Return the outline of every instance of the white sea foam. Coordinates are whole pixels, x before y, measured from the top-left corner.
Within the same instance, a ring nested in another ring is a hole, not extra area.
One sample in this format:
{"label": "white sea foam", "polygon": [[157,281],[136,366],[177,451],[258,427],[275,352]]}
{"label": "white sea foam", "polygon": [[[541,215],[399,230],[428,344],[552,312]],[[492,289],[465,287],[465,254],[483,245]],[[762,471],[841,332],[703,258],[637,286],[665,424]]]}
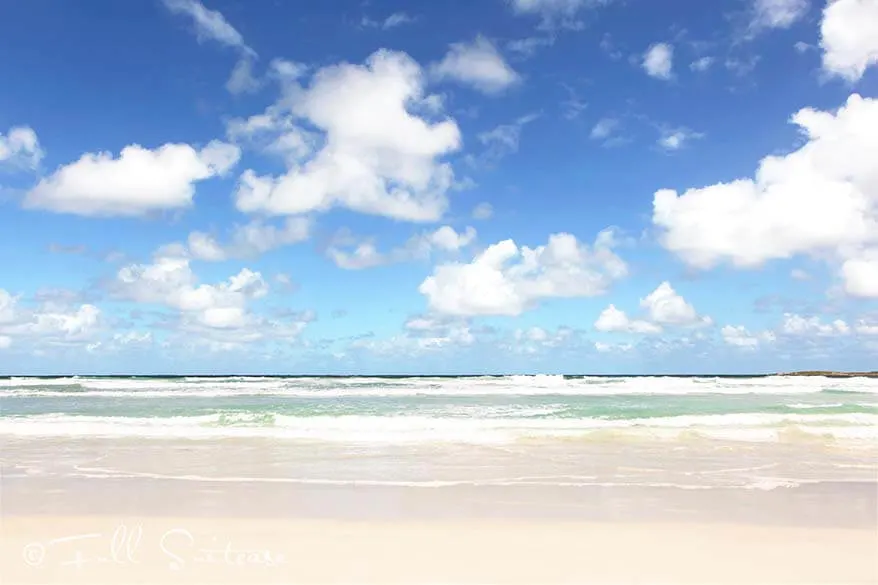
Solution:
{"label": "white sea foam", "polygon": [[0,418],[0,434],[23,436],[86,436],[213,439],[228,437],[262,437],[300,440],[381,443],[456,442],[463,443],[506,443],[524,440],[586,438],[607,435],[649,439],[676,439],[694,434],[701,437],[734,441],[777,441],[786,438],[809,437],[832,440],[874,442],[878,437],[878,414],[731,414],[633,419],[573,418],[536,419],[532,418],[445,418],[418,416],[318,416],[298,417],[282,415],[220,413],[211,415],[145,418],[133,417],[107,417],[57,414]]}
{"label": "white sea foam", "polygon": [[339,397],[472,396],[548,395],[570,396],[655,395],[679,396],[703,394],[739,395],[752,394],[775,395],[800,395],[827,391],[878,394],[878,379],[859,378],[837,379],[817,377],[706,378],[648,377],[599,377],[571,378],[539,375],[521,376],[458,378],[290,378],[250,377],[157,379],[153,378],[58,378],[54,379],[18,378],[0,380],[0,396],[51,396],[74,393],[78,396],[153,397],[182,395],[200,397],[240,396]]}

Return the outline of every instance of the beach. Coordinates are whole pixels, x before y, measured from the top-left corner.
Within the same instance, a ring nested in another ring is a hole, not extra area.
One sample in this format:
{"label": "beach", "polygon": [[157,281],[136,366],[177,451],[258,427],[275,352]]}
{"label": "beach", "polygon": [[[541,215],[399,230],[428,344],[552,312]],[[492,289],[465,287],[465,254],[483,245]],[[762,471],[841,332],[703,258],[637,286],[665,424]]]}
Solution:
{"label": "beach", "polygon": [[813,379],[580,379],[520,377],[488,379],[344,379],[63,379],[53,382],[9,379],[0,392],[0,473],[0,566],[4,583],[873,583],[878,581],[878,462],[876,381]]}

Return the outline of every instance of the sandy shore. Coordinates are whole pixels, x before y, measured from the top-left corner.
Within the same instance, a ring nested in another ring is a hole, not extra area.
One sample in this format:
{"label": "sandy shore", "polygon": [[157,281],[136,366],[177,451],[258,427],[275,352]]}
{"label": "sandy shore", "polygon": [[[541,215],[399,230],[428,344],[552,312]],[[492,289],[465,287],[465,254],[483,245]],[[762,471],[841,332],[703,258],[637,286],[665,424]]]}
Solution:
{"label": "sandy shore", "polygon": [[372,522],[288,520],[88,517],[8,517],[3,520],[0,562],[3,583],[520,583],[525,584],[572,583],[878,583],[878,539],[874,530],[743,526],[724,524],[630,524],[529,521],[488,521]]}
{"label": "sandy shore", "polygon": [[697,442],[670,447],[657,443],[558,443],[507,446],[502,449],[464,446],[411,450],[407,447],[368,450],[274,441],[188,441],[96,439],[6,439],[0,461],[0,583],[114,583],[525,583],[833,584],[878,583],[878,487],[873,452],[812,445],[732,445]]}

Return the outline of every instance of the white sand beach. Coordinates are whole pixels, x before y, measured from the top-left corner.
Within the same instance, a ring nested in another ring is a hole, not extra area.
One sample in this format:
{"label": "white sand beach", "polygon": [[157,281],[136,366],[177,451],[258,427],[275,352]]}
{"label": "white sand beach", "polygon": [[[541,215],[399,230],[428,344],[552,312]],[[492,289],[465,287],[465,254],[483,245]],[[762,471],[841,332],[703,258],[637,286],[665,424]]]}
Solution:
{"label": "white sand beach", "polygon": [[[6,437],[2,457],[0,560],[3,583],[510,583],[533,584],[566,583],[875,583],[878,577],[878,499],[872,450],[852,450],[816,445],[739,445],[696,442],[688,444],[550,442],[492,448],[432,445],[426,450],[386,446],[351,457],[347,446],[307,445],[269,440],[223,440],[99,439]],[[417,481],[417,474],[444,481]]]}
{"label": "white sand beach", "polygon": [[[818,529],[720,524],[665,524],[591,523],[535,520],[521,521],[491,521],[483,520],[362,522],[323,520],[216,518],[120,517],[110,516],[62,517],[4,517],[2,547],[3,583],[278,583],[633,583],[831,583],[835,584],[874,583],[878,575],[874,529]],[[77,537],[81,539],[51,543],[52,539]]]}

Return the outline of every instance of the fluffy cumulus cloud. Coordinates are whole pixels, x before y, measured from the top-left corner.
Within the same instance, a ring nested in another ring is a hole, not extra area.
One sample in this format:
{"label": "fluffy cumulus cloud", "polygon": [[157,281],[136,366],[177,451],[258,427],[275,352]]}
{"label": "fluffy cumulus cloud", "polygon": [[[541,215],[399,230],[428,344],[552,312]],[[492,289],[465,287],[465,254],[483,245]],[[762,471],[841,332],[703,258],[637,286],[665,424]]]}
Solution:
{"label": "fluffy cumulus cloud", "polygon": [[432,66],[431,71],[437,79],[447,79],[471,86],[486,94],[495,94],[499,93],[520,81],[520,75],[510,67],[493,43],[484,37],[478,36],[472,42],[452,44],[442,61]]}
{"label": "fluffy cumulus cloud", "polygon": [[239,159],[240,151],[236,146],[214,140],[199,151],[187,144],[167,144],[154,150],[132,145],[123,148],[118,158],[107,152],[85,154],[77,161],[61,167],[38,183],[27,195],[24,201],[26,207],[39,208],[59,212],[90,216],[136,216],[155,211],[183,208],[191,205],[195,191],[195,183],[214,177],[226,175]]}
{"label": "fluffy cumulus cloud", "polygon": [[878,298],[878,249],[873,248],[843,262],[841,269],[841,276],[847,293],[855,297]]}
{"label": "fluffy cumulus cloud", "polygon": [[839,76],[850,81],[857,81],[862,77],[868,67],[878,63],[878,3],[874,0],[830,0],[824,10],[821,25],[821,46],[823,50],[823,69],[830,74]]}
{"label": "fluffy cumulus cloud", "polygon": [[276,318],[270,318],[256,312],[252,305],[267,295],[270,287],[259,272],[244,268],[224,281],[214,284],[202,284],[192,269],[190,259],[180,253],[176,246],[167,246],[157,252],[151,263],[126,265],[119,270],[109,288],[116,298],[139,304],[154,305],[172,310],[177,318],[170,320],[161,318],[153,325],[169,330],[168,342],[177,345],[204,347],[218,351],[244,348],[275,341],[289,345],[295,343],[307,325],[315,317],[309,313],[289,313]]}
{"label": "fluffy cumulus cloud", "polygon": [[706,269],[726,261],[739,268],[757,267],[770,260],[788,258],[801,254],[833,258],[843,262],[840,274],[848,293],[874,297],[877,293],[875,262],[878,243],[878,169],[874,154],[878,149],[878,101],[853,94],[837,112],[831,112],[805,108],[791,118],[802,130],[807,143],[789,154],[768,156],[762,160],[754,177],[689,190],[681,194],[671,190],[659,190],[654,197],[653,223],[659,228],[661,244],[695,268]]}
{"label": "fluffy cumulus cloud", "polygon": [[710,325],[713,321],[708,317],[699,315],[693,306],[674,290],[670,283],[664,282],[648,295],[640,300],[640,307],[644,314],[642,318],[631,318],[623,311],[612,304],[601,313],[594,325],[596,330],[604,332],[619,332],[649,334],[661,333],[665,327],[693,327]]}
{"label": "fluffy cumulus cloud", "polygon": [[656,43],[648,48],[643,56],[642,63],[642,67],[647,74],[652,77],[665,80],[670,79],[672,75],[673,59],[674,51],[673,46],[667,43]]}
{"label": "fluffy cumulus cloud", "polygon": [[710,318],[699,316],[693,306],[674,290],[668,281],[662,283],[651,293],[640,301],[640,305],[642,309],[646,310],[650,320],[655,323],[662,325],[679,326],[686,326],[707,325],[711,323]]}
{"label": "fluffy cumulus cloud", "polygon": [[[370,56],[364,65],[343,63],[318,70],[308,86],[303,86],[292,76],[286,80],[284,94],[263,123],[274,128],[280,110],[299,123],[284,131],[283,136],[294,136],[293,155],[288,157],[288,171],[279,177],[262,176],[251,170],[243,172],[235,197],[237,206],[241,211],[274,214],[298,214],[341,206],[360,212],[411,221],[435,221],[443,215],[448,205],[447,193],[454,183],[452,167],[440,158],[460,148],[460,131],[453,120],[444,118],[431,122],[414,110],[436,117],[436,101],[424,95],[424,75],[417,63],[403,53],[381,50]],[[311,151],[311,136],[319,149]],[[308,126],[308,130],[294,131],[302,125]]]}
{"label": "fluffy cumulus cloud", "polygon": [[26,126],[10,128],[6,135],[0,132],[0,167],[4,166],[14,168],[34,169],[38,166],[44,155],[39,143],[38,138],[34,130]]}
{"label": "fluffy cumulus cloud", "polygon": [[320,141],[320,135],[301,127],[297,122],[296,118],[289,110],[285,104],[273,104],[263,113],[250,116],[246,118],[233,118],[227,123],[226,132],[229,140],[236,144],[265,154],[279,157],[291,166],[295,166],[314,152]]}
{"label": "fluffy cumulus cloud", "polygon": [[426,296],[431,309],[439,313],[455,315],[518,315],[534,306],[538,301],[551,298],[596,296],[605,293],[613,282],[627,275],[627,265],[614,252],[615,239],[612,230],[606,230],[598,235],[593,246],[581,243],[572,234],[560,233],[551,235],[546,245],[533,248],[517,246],[513,240],[505,240],[490,246],[468,263],[448,263],[437,266],[432,274],[419,286],[419,291]]}
{"label": "fluffy cumulus cloud", "polygon": [[116,277],[114,292],[122,298],[136,302],[162,305],[181,311],[185,318],[205,327],[221,329],[235,329],[244,327],[250,317],[246,306],[248,301],[264,296],[269,288],[260,274],[245,268],[225,282],[216,285],[198,284],[187,257],[158,256],[152,264],[135,264],[121,268]]}
{"label": "fluffy cumulus cloud", "polygon": [[76,307],[55,302],[45,302],[36,307],[24,307],[20,302],[20,298],[12,295],[6,290],[0,289],[0,349],[9,348],[21,342],[33,344],[63,346],[86,344],[100,328],[101,311],[94,304],[82,304]]}
{"label": "fluffy cumulus cloud", "polygon": [[755,349],[761,345],[775,342],[776,336],[773,332],[767,331],[756,333],[751,333],[745,326],[738,326],[726,325],[721,329],[720,333],[724,342],[729,345],[751,350]]}
{"label": "fluffy cumulus cloud", "polygon": [[623,311],[612,304],[603,310],[594,324],[595,330],[603,332],[620,332],[646,334],[660,333],[663,329],[658,325],[642,319],[632,319]]}
{"label": "fluffy cumulus cloud", "polygon": [[475,228],[469,227],[460,232],[449,226],[442,226],[436,230],[422,233],[412,237],[403,245],[385,253],[379,251],[374,241],[369,239],[359,240],[345,231],[338,233],[327,250],[327,255],[338,267],[349,270],[357,270],[421,259],[426,259],[436,252],[455,253],[474,243],[477,234]]}
{"label": "fluffy cumulus cloud", "polygon": [[819,316],[804,317],[797,314],[787,313],[783,316],[783,321],[780,327],[780,332],[786,335],[810,335],[825,336],[846,335],[851,332],[850,326],[843,320],[837,319],[829,323],[824,323]]}

